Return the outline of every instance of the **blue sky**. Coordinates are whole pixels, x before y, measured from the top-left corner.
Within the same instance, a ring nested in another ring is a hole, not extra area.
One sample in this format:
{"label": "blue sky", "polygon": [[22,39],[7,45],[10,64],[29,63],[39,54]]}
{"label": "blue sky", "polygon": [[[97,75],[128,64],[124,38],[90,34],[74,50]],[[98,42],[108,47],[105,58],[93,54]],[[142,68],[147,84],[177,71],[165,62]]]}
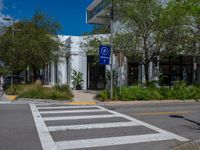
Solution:
{"label": "blue sky", "polygon": [[91,0],[0,0],[0,19],[4,16],[10,16],[14,18],[19,20],[22,19],[30,19],[33,15],[35,11],[35,10],[39,9],[47,15],[60,23],[62,27],[62,32],[61,30],[60,34],[71,35],[80,35],[84,32],[87,32],[92,30],[92,25],[90,25],[86,24],[86,9],[88,5],[93,1]]}

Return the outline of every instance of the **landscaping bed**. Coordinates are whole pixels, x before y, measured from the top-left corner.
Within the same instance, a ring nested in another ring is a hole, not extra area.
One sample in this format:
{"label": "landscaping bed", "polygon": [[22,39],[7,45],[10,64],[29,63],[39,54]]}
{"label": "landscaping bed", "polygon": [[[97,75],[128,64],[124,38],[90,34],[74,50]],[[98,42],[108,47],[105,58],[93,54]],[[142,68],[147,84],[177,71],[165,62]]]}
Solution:
{"label": "landscaping bed", "polygon": [[[115,88],[114,91],[114,96],[112,100],[128,101],[145,100],[187,100],[191,99],[196,100],[200,99],[200,86],[198,85],[192,85],[188,86],[186,83],[182,82],[179,82],[174,85],[175,86],[169,87],[162,87],[158,88],[154,86],[146,87],[138,86],[122,87],[121,91],[121,95],[120,93],[120,89],[119,88]],[[109,90],[105,90],[101,92],[100,93],[97,97],[100,100],[107,101],[111,100],[110,97]]]}
{"label": "landscaping bed", "polygon": [[17,95],[17,98],[25,98],[40,99],[44,99],[61,100],[71,100],[73,98],[73,94],[72,93],[67,85],[55,86],[51,88],[45,87],[44,87],[40,84],[30,84],[28,85],[15,85],[11,88],[6,89],[5,93],[7,94],[5,95]]}

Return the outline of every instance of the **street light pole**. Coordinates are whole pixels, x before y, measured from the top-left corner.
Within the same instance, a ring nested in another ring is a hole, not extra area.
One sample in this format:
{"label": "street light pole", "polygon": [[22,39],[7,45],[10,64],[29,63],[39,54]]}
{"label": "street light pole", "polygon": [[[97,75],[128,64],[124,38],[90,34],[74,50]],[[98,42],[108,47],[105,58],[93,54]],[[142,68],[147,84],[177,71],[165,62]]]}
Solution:
{"label": "street light pole", "polygon": [[[3,18],[3,20],[10,21],[12,21],[12,39],[14,43],[15,30],[15,26],[14,23],[15,25],[15,20],[10,18]],[[13,87],[13,73],[14,75],[13,66],[12,67],[11,74],[11,90]],[[12,50],[12,65],[15,63],[14,62],[14,47]]]}
{"label": "street light pole", "polygon": [[[12,21],[12,39],[14,43],[15,30],[15,26],[14,23],[15,25],[15,21],[13,18]],[[13,77],[14,71],[13,70],[14,70],[12,67],[12,72],[11,81],[11,90],[13,87]],[[14,63],[14,47],[12,50],[12,66]]]}
{"label": "street light pole", "polygon": [[110,93],[111,99],[113,98],[113,39],[114,35],[113,30],[113,22],[114,18],[113,9],[113,0],[111,2],[111,23],[110,27],[111,37],[110,41],[111,47],[111,63],[110,68],[111,82],[111,88],[110,91],[111,89]]}

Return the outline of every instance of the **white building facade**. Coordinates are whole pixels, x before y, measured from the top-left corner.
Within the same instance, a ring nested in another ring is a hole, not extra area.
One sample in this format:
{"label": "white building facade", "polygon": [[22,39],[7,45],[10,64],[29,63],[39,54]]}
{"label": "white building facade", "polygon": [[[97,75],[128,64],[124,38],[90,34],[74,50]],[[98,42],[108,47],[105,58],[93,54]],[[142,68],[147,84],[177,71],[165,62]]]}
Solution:
{"label": "white building facade", "polygon": [[[43,71],[43,76],[44,84],[51,86],[57,85],[61,85],[65,84],[70,86],[71,89],[75,88],[73,85],[73,81],[72,74],[73,76],[73,71],[80,72],[82,75],[83,83],[82,88],[83,90],[90,89],[96,90],[97,89],[104,89],[106,86],[105,75],[106,77],[106,69],[110,70],[109,69],[109,66],[101,65],[97,62],[94,62],[94,57],[92,56],[87,56],[86,49],[82,47],[83,43],[86,42],[87,37],[85,36],[59,36],[59,40],[65,45],[62,48],[65,54],[65,57],[59,58],[61,59],[57,62],[53,62],[48,64]],[[89,37],[93,38],[94,37],[109,38],[109,35],[94,35]]]}

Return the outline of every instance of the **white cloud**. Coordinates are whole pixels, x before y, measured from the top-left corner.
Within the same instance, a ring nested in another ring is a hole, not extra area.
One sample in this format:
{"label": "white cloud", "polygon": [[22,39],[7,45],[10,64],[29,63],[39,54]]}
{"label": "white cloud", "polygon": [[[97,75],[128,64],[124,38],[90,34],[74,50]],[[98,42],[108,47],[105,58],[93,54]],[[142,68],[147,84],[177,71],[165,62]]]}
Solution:
{"label": "white cloud", "polygon": [[10,22],[3,20],[3,18],[11,18],[9,15],[3,14],[4,7],[4,3],[3,0],[0,0],[0,26],[7,26],[11,24]]}

